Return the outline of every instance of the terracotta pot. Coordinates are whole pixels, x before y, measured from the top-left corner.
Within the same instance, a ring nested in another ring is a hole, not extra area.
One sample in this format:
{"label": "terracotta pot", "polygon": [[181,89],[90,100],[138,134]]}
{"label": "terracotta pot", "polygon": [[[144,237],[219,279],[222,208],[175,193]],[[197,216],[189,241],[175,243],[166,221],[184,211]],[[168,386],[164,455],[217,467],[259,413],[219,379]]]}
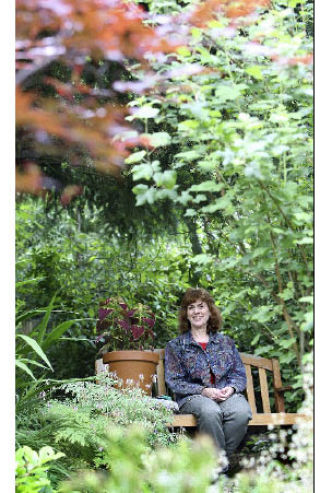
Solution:
{"label": "terracotta pot", "polygon": [[[103,362],[109,365],[109,371],[116,373],[119,378],[123,381],[123,386],[126,387],[133,385],[135,385],[139,387],[149,395],[151,395],[152,389],[152,379],[154,374],[156,374],[156,367],[159,360],[159,356],[157,353],[149,351],[139,351],[130,350],[126,351],[115,351],[103,353]],[[144,378],[140,378],[142,374]],[[133,380],[133,384],[129,382]]]}

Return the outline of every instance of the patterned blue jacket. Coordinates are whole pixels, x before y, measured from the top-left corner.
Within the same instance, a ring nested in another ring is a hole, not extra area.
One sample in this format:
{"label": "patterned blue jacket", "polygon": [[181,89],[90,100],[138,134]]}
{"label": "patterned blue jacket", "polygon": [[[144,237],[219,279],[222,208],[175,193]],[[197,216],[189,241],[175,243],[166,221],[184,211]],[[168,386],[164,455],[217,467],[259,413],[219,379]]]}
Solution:
{"label": "patterned blue jacket", "polygon": [[[165,352],[165,379],[168,386],[173,392],[180,408],[190,395],[200,394],[205,387],[211,387],[222,388],[226,386],[230,386],[234,387],[236,392],[242,392],[246,387],[246,375],[245,368],[242,362],[233,340],[229,337],[218,332],[209,334],[209,341],[205,350],[196,342],[193,339],[190,331],[178,336],[167,344]],[[215,386],[211,382],[211,370],[215,377]]]}

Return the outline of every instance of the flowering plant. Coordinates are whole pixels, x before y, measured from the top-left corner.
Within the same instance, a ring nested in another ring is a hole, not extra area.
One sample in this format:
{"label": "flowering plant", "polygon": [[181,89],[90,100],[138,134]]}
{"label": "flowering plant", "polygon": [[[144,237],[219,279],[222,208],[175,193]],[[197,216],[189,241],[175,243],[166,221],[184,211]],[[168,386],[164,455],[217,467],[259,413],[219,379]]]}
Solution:
{"label": "flowering plant", "polygon": [[133,308],[129,308],[127,304],[120,298],[108,298],[104,301],[100,302],[100,305],[96,327],[98,335],[96,342],[100,341],[105,342],[104,346],[100,349],[100,353],[108,351],[125,350],[135,350],[154,349],[154,339],[155,335],[153,329],[155,322],[155,316],[149,307],[140,303]]}

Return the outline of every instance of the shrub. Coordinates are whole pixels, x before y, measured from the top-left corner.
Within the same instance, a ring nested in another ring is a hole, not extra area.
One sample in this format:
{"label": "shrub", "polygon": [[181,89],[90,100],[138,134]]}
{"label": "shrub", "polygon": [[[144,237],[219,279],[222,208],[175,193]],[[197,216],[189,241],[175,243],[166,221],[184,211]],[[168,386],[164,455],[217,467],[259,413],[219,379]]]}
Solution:
{"label": "shrub", "polygon": [[173,414],[156,400],[144,395],[140,389],[134,387],[130,388],[117,389],[114,385],[120,382],[107,374],[99,377],[99,383],[88,381],[64,384],[56,389],[56,393],[60,392],[60,398],[50,399],[46,402],[37,403],[26,412],[20,412],[17,417],[17,431],[16,435],[18,446],[27,445],[33,448],[46,445],[59,448],[65,455],[59,462],[61,470],[54,469],[59,480],[69,471],[87,468],[108,468],[111,461],[109,446],[109,437],[108,430],[111,426],[137,424],[144,430],[148,447],[155,447],[159,445],[167,445],[175,441],[175,434],[170,434],[167,425]]}
{"label": "shrub", "polygon": [[16,493],[36,493],[34,492],[53,493],[57,491],[52,488],[51,483],[48,477],[47,472],[50,467],[49,462],[56,460],[65,455],[60,452],[55,453],[51,447],[44,447],[40,449],[38,453],[27,446],[19,448],[16,452]]}

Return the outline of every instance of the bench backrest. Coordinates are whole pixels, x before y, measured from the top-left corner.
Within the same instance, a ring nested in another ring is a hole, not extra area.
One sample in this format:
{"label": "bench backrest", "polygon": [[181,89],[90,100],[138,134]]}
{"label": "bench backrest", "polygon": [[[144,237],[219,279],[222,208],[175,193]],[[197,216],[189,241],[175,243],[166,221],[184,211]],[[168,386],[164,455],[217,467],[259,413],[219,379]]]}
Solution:
{"label": "bench backrest", "polygon": [[[263,413],[271,413],[269,389],[267,378],[267,370],[271,372],[272,376],[272,381],[274,393],[275,408],[276,412],[285,412],[283,393],[279,391],[282,387],[279,363],[277,359],[269,359],[244,353],[240,353],[241,358],[246,370],[247,382],[247,386],[246,391],[249,404],[253,413],[257,413],[257,409],[256,394],[254,384],[252,369],[257,367],[258,371],[259,384]],[[159,355],[159,362],[157,368],[157,379],[158,383],[157,387],[158,395],[163,395],[167,393],[165,382],[164,367],[164,359],[165,349],[157,349],[155,350]]]}

